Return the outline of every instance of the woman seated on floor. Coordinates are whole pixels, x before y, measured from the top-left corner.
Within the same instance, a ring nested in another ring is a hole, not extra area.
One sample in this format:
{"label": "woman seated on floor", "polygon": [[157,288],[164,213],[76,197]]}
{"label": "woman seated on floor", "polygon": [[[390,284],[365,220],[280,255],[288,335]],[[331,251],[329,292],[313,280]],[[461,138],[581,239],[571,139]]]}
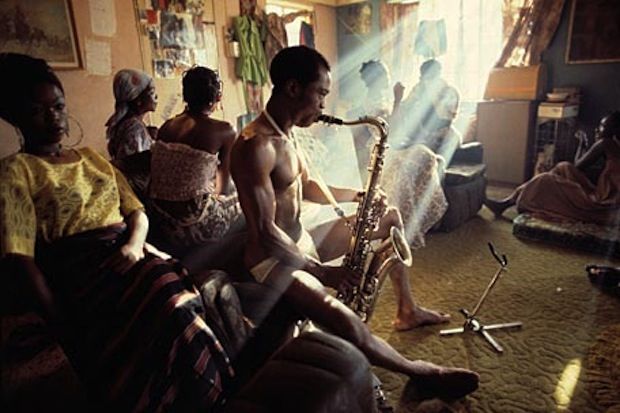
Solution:
{"label": "woman seated on floor", "polygon": [[149,112],[155,111],[157,104],[157,97],[153,80],[149,75],[139,70],[123,69],[116,73],[113,83],[113,90],[115,98],[115,112],[106,123],[106,135],[108,142],[108,151],[112,159],[119,160],[132,154],[141,152],[150,149],[156,131],[155,127],[147,127],[144,121],[144,116]]}
{"label": "woman seated on floor", "polygon": [[89,393],[105,405],[107,411],[186,411],[189,404],[197,411],[207,411],[222,400],[233,373],[229,358],[215,334],[202,317],[204,310],[200,296],[188,280],[186,271],[172,261],[166,261],[144,251],[148,222],[140,204],[124,179],[104,158],[91,149],[64,149],[60,143],[68,130],[63,85],[45,61],[20,54],[2,53],[0,57],[0,117],[20,130],[24,139],[23,151],[0,161],[0,262],[5,281],[4,291],[16,291],[31,298],[33,306],[48,323]]}
{"label": "woman seated on floor", "polygon": [[[616,226],[620,217],[620,111],[616,111],[603,118],[595,132],[595,143],[573,164],[566,162],[559,163],[551,171],[540,174],[520,186],[507,198],[500,200],[487,199],[484,204],[499,217],[508,207],[516,205],[519,212],[527,212],[544,219],[559,221],[577,221]],[[605,166],[594,185],[583,172],[601,158],[605,160]]]}
{"label": "woman seated on floor", "polygon": [[183,75],[183,96],[187,106],[184,112],[164,123],[160,130],[158,140],[152,147],[151,170],[149,214],[161,237],[175,249],[199,245],[208,241],[221,239],[233,225],[242,221],[242,212],[230,176],[229,157],[236,133],[230,124],[210,117],[222,95],[222,84],[217,73],[205,67],[194,67]]}

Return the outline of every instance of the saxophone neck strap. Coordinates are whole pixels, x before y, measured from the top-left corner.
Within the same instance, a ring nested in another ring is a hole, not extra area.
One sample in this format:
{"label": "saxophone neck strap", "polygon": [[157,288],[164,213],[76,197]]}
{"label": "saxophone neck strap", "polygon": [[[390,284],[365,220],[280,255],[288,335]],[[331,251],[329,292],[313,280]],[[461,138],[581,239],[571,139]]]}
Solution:
{"label": "saxophone neck strap", "polygon": [[[308,175],[310,175],[312,165],[311,160],[306,154],[304,149],[295,138],[293,133],[287,134],[282,130],[266,109],[263,112],[264,116],[276,132],[280,134],[282,138],[287,138],[291,140],[295,148],[298,152],[300,156],[304,158]],[[320,174],[317,172],[312,174],[313,178],[317,184],[320,190],[331,205],[338,216],[344,218],[345,214],[344,210],[342,209],[329,188]],[[313,171],[317,171],[315,167]]]}

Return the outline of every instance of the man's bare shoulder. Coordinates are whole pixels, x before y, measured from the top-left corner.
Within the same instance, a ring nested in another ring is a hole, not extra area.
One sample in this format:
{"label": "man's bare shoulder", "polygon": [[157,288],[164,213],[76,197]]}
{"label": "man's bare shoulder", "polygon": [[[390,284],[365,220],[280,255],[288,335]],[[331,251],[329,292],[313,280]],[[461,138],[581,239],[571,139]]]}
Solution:
{"label": "man's bare shoulder", "polygon": [[274,137],[278,137],[274,133],[273,129],[260,118],[258,118],[249,124],[240,132],[239,136],[239,140],[246,141],[251,141],[255,139],[262,141],[271,141]]}
{"label": "man's bare shoulder", "polygon": [[239,173],[243,170],[250,173],[256,167],[260,167],[261,170],[266,168],[268,169],[274,165],[277,157],[277,150],[275,143],[278,137],[267,127],[255,121],[244,128],[240,133],[233,146],[231,154],[232,170],[233,174]]}
{"label": "man's bare shoulder", "polygon": [[274,150],[276,142],[279,142],[279,136],[274,133],[273,129],[263,123],[260,118],[247,125],[240,133],[238,138],[235,143],[233,150],[241,151]]}

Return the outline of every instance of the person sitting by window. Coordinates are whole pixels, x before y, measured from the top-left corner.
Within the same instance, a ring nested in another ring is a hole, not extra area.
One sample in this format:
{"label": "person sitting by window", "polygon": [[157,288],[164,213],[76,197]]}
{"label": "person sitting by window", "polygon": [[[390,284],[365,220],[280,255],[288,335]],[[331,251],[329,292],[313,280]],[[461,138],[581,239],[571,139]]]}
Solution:
{"label": "person sitting by window", "polygon": [[153,80],[149,75],[141,71],[130,69],[123,69],[116,73],[113,83],[113,90],[115,98],[115,111],[105,124],[107,128],[106,133],[108,151],[112,159],[119,160],[136,153],[150,149],[152,141],[156,136],[156,128],[146,126],[143,119],[146,113],[155,111],[157,104],[157,97]]}
{"label": "person sitting by window", "polygon": [[104,411],[208,411],[224,399],[226,390],[234,374],[228,354],[211,328],[204,320],[204,308],[200,295],[189,281],[186,271],[173,261],[166,261],[144,250],[149,221],[123,176],[104,158],[89,148],[65,149],[60,145],[67,130],[67,114],[62,84],[45,61],[20,54],[4,53],[0,55],[0,117],[20,129],[24,139],[23,151],[0,160],[0,264],[4,281],[3,303],[10,299],[30,310],[35,310],[46,320],[85,386],[88,394],[105,405]]}
{"label": "person sitting by window", "polygon": [[150,194],[152,214],[151,218],[155,220],[161,235],[175,247],[188,247],[220,239],[228,232],[232,225],[242,221],[242,212],[230,176],[229,157],[236,133],[229,123],[211,118],[211,114],[222,97],[222,84],[217,73],[205,67],[194,67],[183,75],[183,96],[187,106],[184,112],[164,123],[159,131],[159,140],[152,146]]}
{"label": "person sitting by window", "polygon": [[461,143],[461,136],[451,125],[457,114],[459,102],[459,95],[456,89],[448,84],[441,76],[442,65],[436,60],[432,59],[424,62],[420,67],[420,78],[419,83],[415,85],[407,97],[391,116],[394,120],[393,129],[393,135],[398,146],[409,146],[413,144],[424,144],[434,152],[440,155],[449,163],[454,152]]}
{"label": "person sitting by window", "polygon": [[[507,198],[500,200],[486,199],[484,203],[498,217],[508,208],[516,204],[518,212],[528,212],[543,219],[558,221],[569,221],[586,222],[604,225],[617,225],[620,211],[620,111],[615,111],[607,116],[603,117],[595,133],[595,142],[574,164],[567,162],[560,162],[548,172],[541,173],[520,186]],[[600,159],[605,159],[605,165],[595,184],[590,181],[584,172]]]}
{"label": "person sitting by window", "polygon": [[[443,158],[435,154],[426,145],[414,144],[414,145],[390,147],[387,151],[381,186],[386,193],[389,201],[399,209],[403,220],[405,235],[412,248],[422,248],[425,244],[425,235],[442,217],[447,209],[448,204],[441,185],[441,178],[445,164]],[[397,122],[392,113],[398,113],[404,89],[401,83],[397,82],[392,89],[394,98],[390,103],[390,71],[381,60],[371,60],[361,65],[360,74],[367,89],[366,97],[362,106],[358,111],[358,116],[379,116],[391,123]],[[353,134],[360,172],[363,180],[368,173],[368,167],[373,143],[371,129],[366,127],[353,128]],[[388,143],[392,142],[393,135],[389,135]]]}

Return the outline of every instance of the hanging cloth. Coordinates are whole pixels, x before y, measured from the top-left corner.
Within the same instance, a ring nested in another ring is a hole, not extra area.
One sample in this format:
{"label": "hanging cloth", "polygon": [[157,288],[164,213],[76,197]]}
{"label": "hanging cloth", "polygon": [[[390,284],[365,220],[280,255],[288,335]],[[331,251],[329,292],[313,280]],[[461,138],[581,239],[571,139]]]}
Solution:
{"label": "hanging cloth", "polygon": [[265,53],[268,64],[270,64],[274,56],[281,50],[288,46],[287,32],[286,32],[284,19],[276,13],[270,13],[265,15]]}
{"label": "hanging cloth", "polygon": [[306,22],[302,21],[300,29],[300,44],[315,49],[315,43],[313,26]]}
{"label": "hanging cloth", "polygon": [[445,19],[440,19],[438,20],[424,20],[420,22],[415,42],[414,49],[415,53],[424,57],[425,58],[434,58],[442,55],[446,53],[447,43]]}
{"label": "hanging cloth", "polygon": [[240,55],[236,62],[236,75],[244,81],[253,83],[259,86],[262,86],[267,83],[268,77],[267,64],[260,33],[260,29],[256,21],[251,16],[238,16],[233,19],[233,25],[236,39],[239,41],[240,49]]}

